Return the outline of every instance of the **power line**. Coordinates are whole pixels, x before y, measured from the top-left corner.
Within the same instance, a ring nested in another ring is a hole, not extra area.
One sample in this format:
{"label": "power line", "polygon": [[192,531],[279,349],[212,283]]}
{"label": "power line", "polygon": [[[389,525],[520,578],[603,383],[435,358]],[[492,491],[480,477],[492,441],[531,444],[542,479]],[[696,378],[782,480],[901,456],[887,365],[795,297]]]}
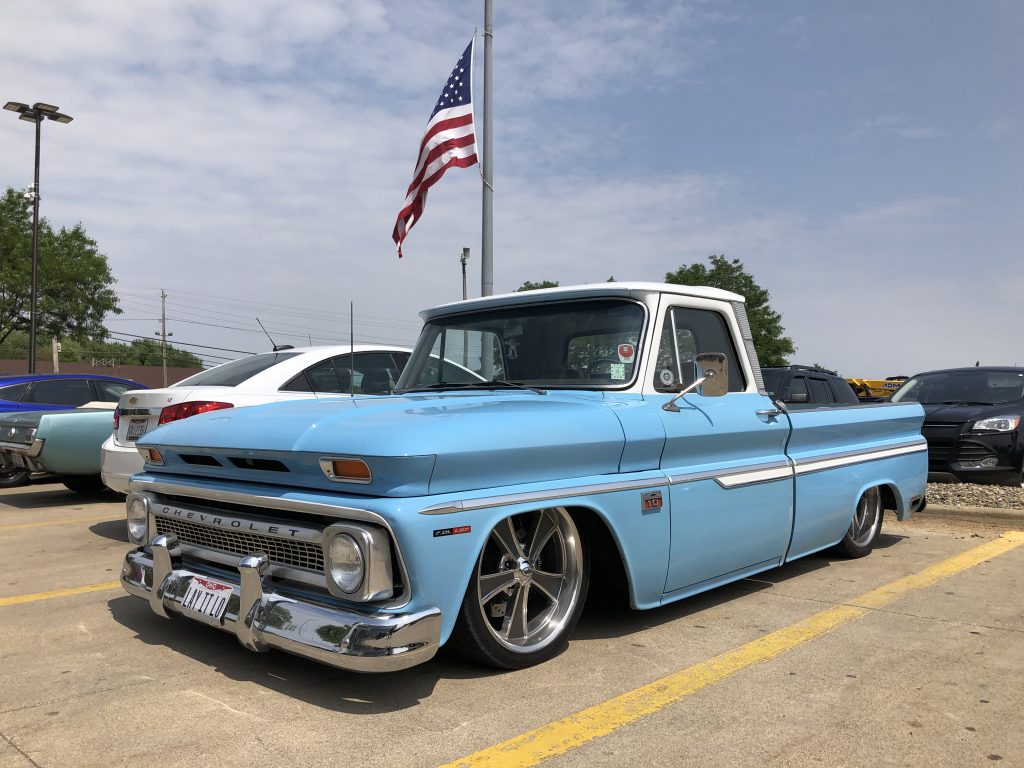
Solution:
{"label": "power line", "polygon": [[[249,351],[225,348],[175,341],[174,346],[186,346],[198,348],[252,355],[257,353]],[[118,331],[119,332],[111,332],[111,335],[117,335],[130,338],[147,339],[151,337],[126,333]]]}

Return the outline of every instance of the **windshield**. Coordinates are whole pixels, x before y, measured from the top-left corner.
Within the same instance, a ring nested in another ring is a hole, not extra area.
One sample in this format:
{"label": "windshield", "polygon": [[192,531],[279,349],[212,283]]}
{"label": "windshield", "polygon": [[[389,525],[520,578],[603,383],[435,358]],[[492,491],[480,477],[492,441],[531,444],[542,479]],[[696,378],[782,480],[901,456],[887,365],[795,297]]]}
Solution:
{"label": "windshield", "polygon": [[995,405],[1024,399],[1024,372],[1006,371],[956,371],[931,373],[913,377],[892,397],[892,402],[919,402],[923,404],[936,404]]}
{"label": "windshield", "polygon": [[[624,387],[634,380],[645,316],[643,305],[624,299],[603,299],[509,307],[436,319],[426,324],[412,357],[397,385],[397,390],[432,388],[483,386],[490,382],[541,387]],[[445,366],[437,366],[437,360],[445,360]]]}
{"label": "windshield", "polygon": [[202,386],[222,386],[233,387],[280,362],[296,356],[298,352],[277,352],[259,354],[233,361],[196,374],[173,385],[177,387]]}

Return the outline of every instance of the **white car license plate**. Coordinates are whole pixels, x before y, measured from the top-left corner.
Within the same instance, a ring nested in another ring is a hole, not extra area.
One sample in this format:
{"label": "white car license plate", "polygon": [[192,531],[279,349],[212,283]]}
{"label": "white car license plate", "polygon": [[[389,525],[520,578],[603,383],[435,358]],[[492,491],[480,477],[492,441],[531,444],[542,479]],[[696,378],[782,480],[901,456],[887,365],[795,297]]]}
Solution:
{"label": "white car license plate", "polygon": [[182,608],[188,612],[206,618],[220,621],[224,614],[233,591],[231,585],[222,583],[208,578],[195,576],[191,580],[182,603]]}
{"label": "white car license plate", "polygon": [[134,442],[147,432],[149,422],[148,419],[131,419],[128,425],[126,440],[130,442]]}

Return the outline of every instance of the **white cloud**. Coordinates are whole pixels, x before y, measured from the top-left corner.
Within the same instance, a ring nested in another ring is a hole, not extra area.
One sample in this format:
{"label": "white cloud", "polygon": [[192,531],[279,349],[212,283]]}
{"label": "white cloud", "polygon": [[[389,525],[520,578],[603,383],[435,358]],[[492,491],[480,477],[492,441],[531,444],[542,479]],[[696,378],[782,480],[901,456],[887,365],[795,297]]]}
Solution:
{"label": "white cloud", "polygon": [[908,220],[932,218],[946,213],[961,201],[955,197],[932,195],[920,198],[897,200],[842,215],[839,220],[842,226],[853,228],[878,227],[896,223],[902,223]]}
{"label": "white cloud", "polygon": [[779,37],[788,40],[797,50],[803,50],[809,48],[809,35],[807,17],[800,15],[789,18],[782,22],[779,29]]}
{"label": "white cloud", "polygon": [[864,141],[888,137],[895,137],[906,140],[915,141],[934,139],[943,135],[943,131],[937,128],[914,123],[909,117],[902,115],[886,115],[863,121],[853,129],[844,134],[841,138],[841,143],[849,145]]}

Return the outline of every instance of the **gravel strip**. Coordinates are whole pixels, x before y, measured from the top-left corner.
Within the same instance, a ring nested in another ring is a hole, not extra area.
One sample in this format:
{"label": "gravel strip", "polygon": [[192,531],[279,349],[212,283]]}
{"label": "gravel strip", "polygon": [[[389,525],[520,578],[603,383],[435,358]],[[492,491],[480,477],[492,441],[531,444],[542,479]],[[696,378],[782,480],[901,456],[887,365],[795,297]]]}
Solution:
{"label": "gravel strip", "polygon": [[962,483],[928,483],[927,488],[927,500],[929,504],[974,507],[986,507],[1024,510],[1024,488],[1016,487]]}

